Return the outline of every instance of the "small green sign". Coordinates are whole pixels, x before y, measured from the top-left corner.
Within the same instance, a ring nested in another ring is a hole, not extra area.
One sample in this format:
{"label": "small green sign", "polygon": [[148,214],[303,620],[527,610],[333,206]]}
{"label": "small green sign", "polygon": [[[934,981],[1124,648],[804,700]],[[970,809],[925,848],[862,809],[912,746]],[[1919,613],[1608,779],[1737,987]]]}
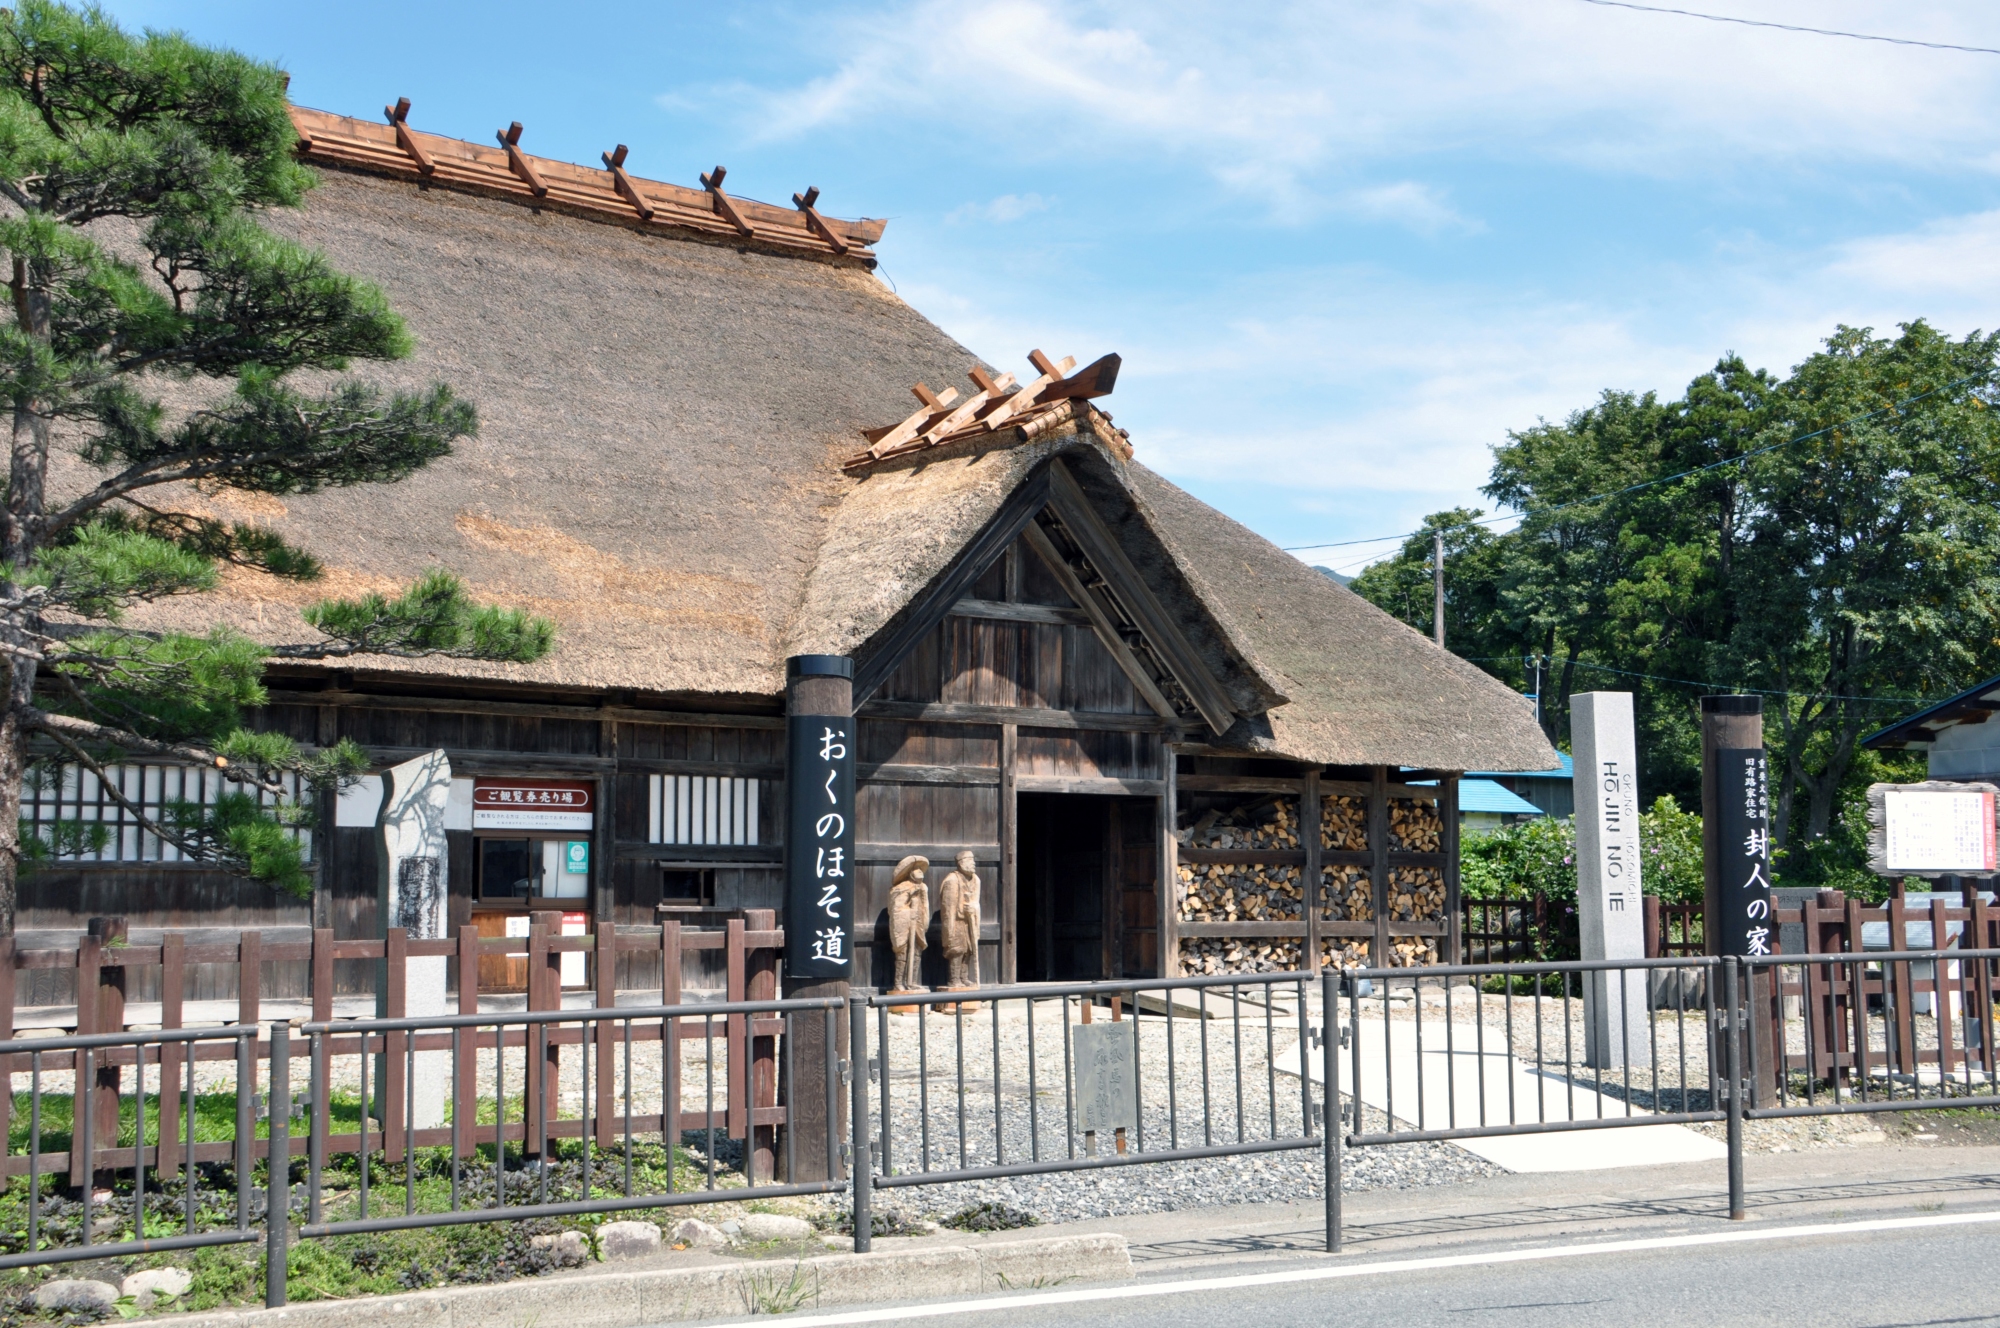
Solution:
{"label": "small green sign", "polygon": [[588,841],[565,841],[564,872],[570,874],[587,875],[589,871],[590,846]]}

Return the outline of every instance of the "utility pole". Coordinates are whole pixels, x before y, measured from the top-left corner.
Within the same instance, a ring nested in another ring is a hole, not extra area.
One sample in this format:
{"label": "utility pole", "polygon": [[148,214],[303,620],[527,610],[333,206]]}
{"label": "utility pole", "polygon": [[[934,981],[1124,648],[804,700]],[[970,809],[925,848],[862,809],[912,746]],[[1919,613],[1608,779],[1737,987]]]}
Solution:
{"label": "utility pole", "polygon": [[1436,530],[1434,536],[1434,641],[1441,650],[1445,645],[1445,631],[1444,552],[1442,530]]}

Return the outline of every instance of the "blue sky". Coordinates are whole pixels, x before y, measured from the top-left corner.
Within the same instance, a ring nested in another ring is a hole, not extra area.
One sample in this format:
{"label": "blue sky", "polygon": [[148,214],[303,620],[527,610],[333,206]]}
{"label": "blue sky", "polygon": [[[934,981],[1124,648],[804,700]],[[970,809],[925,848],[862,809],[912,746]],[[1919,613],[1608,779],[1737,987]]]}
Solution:
{"label": "blue sky", "polygon": [[[367,117],[406,94],[420,128],[484,141],[517,118],[529,151],[585,163],[623,141],[639,174],[688,183],[720,161],[735,192],[777,202],[814,183],[831,213],[888,217],[880,274],[914,305],[1001,367],[1022,370],[1030,346],[1087,360],[1116,349],[1126,362],[1111,408],[1147,463],[1286,547],[1390,534],[1477,496],[1492,445],[1514,429],[1585,406],[1606,386],[1674,393],[1727,349],[1782,372],[1841,321],[1884,328],[1920,315],[1956,334],[2000,323],[2000,58],[1746,28],[1562,0],[1439,0],[1301,5],[1067,3],[753,4],[263,3],[118,0],[107,7],[129,26],[172,27],[282,63],[300,103]],[[1689,0],[1686,9],[2000,48],[2000,8],[1961,0],[1905,5],[1841,0]],[[1311,554],[1350,572],[1384,545]]]}

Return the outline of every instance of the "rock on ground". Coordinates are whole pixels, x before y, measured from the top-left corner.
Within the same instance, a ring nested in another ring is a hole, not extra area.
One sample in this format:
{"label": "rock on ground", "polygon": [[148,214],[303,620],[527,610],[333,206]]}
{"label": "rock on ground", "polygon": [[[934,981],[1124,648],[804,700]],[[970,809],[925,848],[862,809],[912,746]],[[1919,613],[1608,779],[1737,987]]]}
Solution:
{"label": "rock on ground", "polygon": [[784,1240],[804,1240],[816,1234],[811,1224],[802,1218],[764,1213],[751,1213],[740,1218],[740,1231],[742,1239],[756,1243]]}
{"label": "rock on ground", "polygon": [[531,1247],[549,1250],[560,1261],[566,1263],[581,1263],[589,1258],[589,1248],[587,1239],[581,1231],[567,1230],[561,1232],[532,1236]]}
{"label": "rock on ground", "polygon": [[618,1221],[599,1226],[597,1233],[599,1248],[605,1261],[631,1260],[653,1256],[661,1252],[663,1242],[660,1228],[652,1222],[638,1221]]}
{"label": "rock on ground", "polygon": [[31,1296],[35,1309],[42,1311],[110,1311],[120,1296],[119,1288],[105,1281],[63,1279],[49,1282],[36,1289]]}
{"label": "rock on ground", "polygon": [[684,1218],[672,1228],[671,1239],[675,1244],[683,1244],[693,1248],[712,1248],[727,1244],[729,1237],[723,1230],[697,1218]]}
{"label": "rock on ground", "polygon": [[156,1299],[173,1299],[185,1294],[194,1280],[191,1271],[177,1267],[167,1267],[136,1272],[124,1278],[119,1287],[120,1295],[133,1298],[138,1308],[144,1309],[151,1308]]}

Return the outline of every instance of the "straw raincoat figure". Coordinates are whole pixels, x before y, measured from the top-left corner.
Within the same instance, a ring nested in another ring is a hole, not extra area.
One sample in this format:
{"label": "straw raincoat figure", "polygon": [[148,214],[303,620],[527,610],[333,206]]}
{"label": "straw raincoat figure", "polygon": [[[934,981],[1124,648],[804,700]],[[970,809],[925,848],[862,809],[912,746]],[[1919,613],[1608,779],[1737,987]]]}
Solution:
{"label": "straw raincoat figure", "polygon": [[971,851],[961,851],[957,856],[955,870],[947,874],[940,883],[940,919],[944,953],[949,966],[948,990],[969,990],[979,987],[980,879],[975,871],[976,859]]}
{"label": "straw raincoat figure", "polygon": [[921,956],[927,944],[926,935],[929,926],[930,906],[926,876],[929,860],[917,854],[901,859],[895,868],[888,907],[890,939],[895,959],[895,975],[892,990],[898,992],[921,991]]}

